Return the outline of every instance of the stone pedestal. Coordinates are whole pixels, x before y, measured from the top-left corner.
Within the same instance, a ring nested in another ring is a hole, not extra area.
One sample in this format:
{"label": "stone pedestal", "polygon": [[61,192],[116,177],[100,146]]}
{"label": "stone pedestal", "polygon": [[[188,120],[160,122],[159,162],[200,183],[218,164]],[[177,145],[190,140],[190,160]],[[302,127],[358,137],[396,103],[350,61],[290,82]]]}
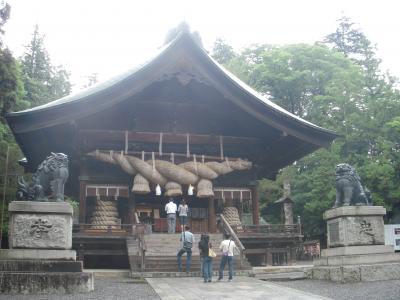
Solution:
{"label": "stone pedestal", "polygon": [[63,202],[44,202],[22,201],[16,201],[9,204],[10,221],[9,232],[9,245],[10,249],[71,249],[72,245],[72,220],[73,210],[70,204]]}
{"label": "stone pedestal", "polygon": [[323,216],[327,223],[328,249],[322,250],[321,258],[314,260],[314,265],[309,274],[309,278],[345,282],[370,281],[400,279],[400,254],[394,253],[393,247],[384,245],[384,228],[383,217],[386,213],[385,208],[378,206],[345,206],[326,211]]}
{"label": "stone pedestal", "polygon": [[347,246],[372,245],[384,245],[384,228],[383,217],[386,213],[386,209],[379,206],[345,206],[326,211],[322,217],[327,221],[327,234],[328,248]]}
{"label": "stone pedestal", "polygon": [[90,292],[94,290],[93,274],[83,272],[82,261],[76,261],[76,252],[72,249],[72,221],[73,211],[71,205],[65,202],[43,202],[17,201],[9,204],[10,219],[9,232],[9,241],[10,249],[0,249],[0,293],[13,294],[57,294]]}

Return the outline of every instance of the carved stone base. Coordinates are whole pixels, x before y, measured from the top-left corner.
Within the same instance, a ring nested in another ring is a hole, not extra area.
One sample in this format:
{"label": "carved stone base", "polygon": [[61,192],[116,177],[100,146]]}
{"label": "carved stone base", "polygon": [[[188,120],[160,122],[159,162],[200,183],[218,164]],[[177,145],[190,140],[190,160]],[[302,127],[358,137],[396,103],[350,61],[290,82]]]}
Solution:
{"label": "carved stone base", "polygon": [[0,249],[0,261],[3,260],[49,260],[72,261],[76,261],[76,250],[55,250],[33,249]]}
{"label": "carved stone base", "polygon": [[9,204],[10,219],[9,234],[9,243],[10,249],[18,248],[39,249],[71,249],[72,245],[72,218],[73,210],[70,204],[63,202],[44,202],[22,201],[14,201]]}
{"label": "carved stone base", "polygon": [[321,258],[314,260],[314,266],[308,273],[308,278],[336,281],[344,283],[346,282],[369,281],[400,279],[400,253],[394,253],[393,247],[384,245],[384,235],[383,216],[387,213],[383,207],[363,206],[348,206],[329,210],[324,213],[324,219],[327,220],[328,232],[328,249],[322,250]]}
{"label": "carved stone base", "polygon": [[383,217],[386,213],[386,209],[380,206],[344,206],[326,211],[323,216],[324,220],[327,220],[327,236],[328,248],[344,246],[380,245],[384,245],[384,228]]}
{"label": "carved stone base", "polygon": [[72,207],[66,202],[39,202],[19,201],[10,203],[9,207],[10,215],[9,242],[11,249],[0,249],[0,293],[11,294],[58,294],[91,292],[94,288],[93,273],[82,272],[82,262],[76,261],[76,252],[71,250],[72,242]]}
{"label": "carved stone base", "polygon": [[400,279],[400,263],[388,263],[386,264],[353,265],[333,266],[320,266],[314,267],[308,271],[308,277],[313,279],[322,280],[326,280],[344,283],[366,281],[398,280]]}

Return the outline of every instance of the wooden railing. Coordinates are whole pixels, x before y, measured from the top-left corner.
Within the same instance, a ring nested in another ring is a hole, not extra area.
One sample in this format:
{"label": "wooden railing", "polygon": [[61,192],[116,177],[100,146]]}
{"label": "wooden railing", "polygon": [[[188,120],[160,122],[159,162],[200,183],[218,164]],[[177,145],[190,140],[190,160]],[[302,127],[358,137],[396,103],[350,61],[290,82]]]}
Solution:
{"label": "wooden railing", "polygon": [[221,221],[224,231],[230,235],[232,240],[234,241],[236,245],[239,252],[240,260],[240,264],[241,266],[244,261],[245,257],[244,250],[245,252],[245,248],[239,239],[236,233],[231,226],[227,221],[223,215],[221,213],[220,217]]}
{"label": "wooden railing", "polygon": [[264,236],[296,236],[301,235],[301,225],[297,224],[288,225],[282,224],[270,224],[266,225],[244,225],[236,226],[232,225],[231,227],[237,234],[241,235]]}

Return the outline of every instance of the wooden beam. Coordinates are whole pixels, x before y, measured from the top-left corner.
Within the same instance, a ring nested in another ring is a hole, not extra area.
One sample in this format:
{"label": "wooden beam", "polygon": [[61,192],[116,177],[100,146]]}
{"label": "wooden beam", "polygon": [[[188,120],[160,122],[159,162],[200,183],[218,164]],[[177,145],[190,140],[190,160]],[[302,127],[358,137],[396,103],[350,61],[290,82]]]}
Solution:
{"label": "wooden beam", "polygon": [[[118,142],[125,143],[126,131],[106,130],[80,130],[79,135],[81,140],[84,140],[88,142]],[[143,132],[127,131],[127,138],[129,142],[159,143],[160,137],[160,132]],[[220,143],[220,135],[210,135],[190,134],[190,144],[209,145],[215,145],[219,147]],[[261,145],[262,141],[259,138],[247,137],[223,136],[224,145],[241,145],[244,143],[247,145]],[[163,133],[163,144],[186,144],[187,140],[187,133]]]}

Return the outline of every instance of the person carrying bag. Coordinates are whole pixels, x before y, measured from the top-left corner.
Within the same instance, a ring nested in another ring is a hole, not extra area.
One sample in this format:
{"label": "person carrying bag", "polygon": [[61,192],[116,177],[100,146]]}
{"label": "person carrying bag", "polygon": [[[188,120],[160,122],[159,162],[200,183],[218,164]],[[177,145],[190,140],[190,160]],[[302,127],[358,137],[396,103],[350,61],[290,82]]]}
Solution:
{"label": "person carrying bag", "polygon": [[181,235],[181,239],[180,240],[182,243],[182,247],[179,251],[177,255],[178,268],[181,273],[182,269],[182,265],[181,258],[184,253],[186,253],[187,257],[186,262],[186,272],[187,274],[190,270],[192,252],[192,248],[194,241],[195,241],[194,236],[190,231],[190,227],[187,225],[185,225],[184,230]]}
{"label": "person carrying bag", "polygon": [[212,282],[212,263],[213,257],[216,257],[216,253],[212,250],[212,246],[210,242],[209,241],[209,235],[205,234],[202,234],[199,244],[200,253],[202,265],[202,276],[203,274],[204,283],[211,282]]}
{"label": "person carrying bag", "polygon": [[226,263],[228,263],[229,271],[229,276],[228,281],[232,281],[233,277],[234,250],[236,247],[235,242],[230,239],[230,235],[225,233],[224,238],[219,247],[222,252],[222,256],[219,271],[219,276],[218,281],[222,280],[223,276],[223,273]]}

